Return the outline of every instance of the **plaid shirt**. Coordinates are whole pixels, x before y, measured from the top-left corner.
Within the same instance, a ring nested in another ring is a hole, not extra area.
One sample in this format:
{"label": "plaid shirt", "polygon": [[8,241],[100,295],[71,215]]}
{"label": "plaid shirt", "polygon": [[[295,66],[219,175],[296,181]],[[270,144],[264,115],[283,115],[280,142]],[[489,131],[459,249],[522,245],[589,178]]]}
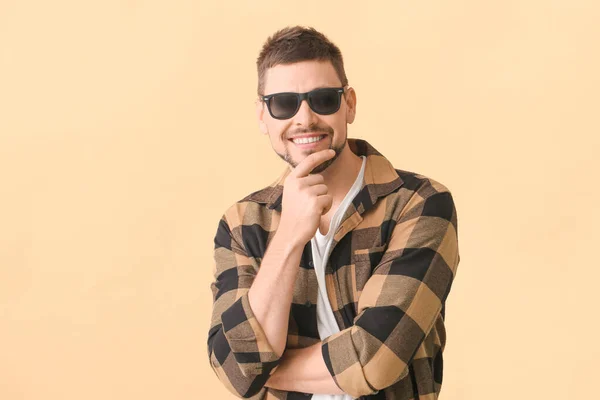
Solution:
{"label": "plaid shirt", "polygon": [[[388,160],[364,140],[347,139],[352,151],[367,158],[362,188],[349,206],[333,239],[332,250],[325,269],[327,292],[340,332],[322,340],[321,347],[324,361],[336,384],[349,395],[363,399],[437,399],[441,388],[443,364],[442,354],[446,340],[444,307],[459,261],[456,211],[451,193],[439,182],[416,173],[395,169]],[[309,394],[282,391],[264,387],[265,382],[277,367],[280,359],[272,349],[248,302],[248,293],[269,243],[277,230],[282,208],[283,181],[291,169],[287,169],[272,185],[247,196],[230,207],[219,222],[214,242],[215,279],[211,286],[213,297],[212,319],[208,337],[208,350],[211,366],[222,383],[238,397],[257,399],[305,399]],[[304,248],[293,292],[286,348],[301,348],[320,342],[317,324],[316,308],[318,288],[309,240]]]}

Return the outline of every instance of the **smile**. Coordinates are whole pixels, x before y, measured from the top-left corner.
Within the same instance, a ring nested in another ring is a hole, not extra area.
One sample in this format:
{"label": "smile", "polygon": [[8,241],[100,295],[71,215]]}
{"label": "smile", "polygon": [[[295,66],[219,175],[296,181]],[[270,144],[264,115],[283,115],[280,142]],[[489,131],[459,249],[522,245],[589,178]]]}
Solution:
{"label": "smile", "polygon": [[309,144],[318,142],[322,140],[325,136],[326,135],[320,135],[322,136],[317,136],[305,138],[298,138],[292,139],[292,142],[297,145],[302,144]]}

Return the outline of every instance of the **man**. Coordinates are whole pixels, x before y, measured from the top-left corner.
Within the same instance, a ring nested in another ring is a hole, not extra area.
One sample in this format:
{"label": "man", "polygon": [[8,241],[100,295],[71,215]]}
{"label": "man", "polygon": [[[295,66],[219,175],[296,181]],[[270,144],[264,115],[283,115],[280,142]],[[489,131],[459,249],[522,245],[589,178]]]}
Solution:
{"label": "man", "polygon": [[355,119],[357,96],[346,77],[340,50],[322,34],[311,28],[292,27],[276,32],[264,45],[258,60],[258,88],[257,115],[261,131],[269,137],[272,147],[289,165],[274,183],[233,204],[221,218],[215,238],[215,280],[211,285],[214,303],[207,345],[211,366],[224,385],[238,397],[258,399],[304,399],[311,396],[316,400],[381,399],[438,399],[442,381],[442,352],[445,346],[444,307],[458,264],[457,215],[451,194],[443,184],[421,175],[396,168],[366,141],[347,138],[347,126]]}

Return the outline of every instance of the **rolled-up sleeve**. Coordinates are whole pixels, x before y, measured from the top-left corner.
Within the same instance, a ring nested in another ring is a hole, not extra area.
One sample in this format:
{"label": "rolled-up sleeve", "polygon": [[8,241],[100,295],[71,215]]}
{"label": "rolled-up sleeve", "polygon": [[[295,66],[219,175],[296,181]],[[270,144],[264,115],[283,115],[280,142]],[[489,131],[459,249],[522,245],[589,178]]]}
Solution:
{"label": "rolled-up sleeve", "polygon": [[441,184],[427,180],[413,195],[397,217],[386,251],[367,282],[358,301],[358,313],[352,326],[325,339],[322,344],[322,353],[329,371],[337,385],[345,392],[355,397],[372,394],[397,382],[408,374],[408,367],[425,338],[429,333],[440,314],[451,287],[459,261],[456,209],[451,193]]}
{"label": "rolled-up sleeve", "polygon": [[279,363],[280,357],[274,352],[252,310],[248,300],[248,292],[258,271],[258,266],[254,258],[249,257],[242,245],[241,237],[236,238],[228,222],[226,213],[221,219],[215,236],[214,261],[214,280],[211,285],[213,304],[210,330],[208,336],[208,353],[211,366],[220,380],[234,395],[244,398],[260,398],[259,391],[266,391],[264,385]]}

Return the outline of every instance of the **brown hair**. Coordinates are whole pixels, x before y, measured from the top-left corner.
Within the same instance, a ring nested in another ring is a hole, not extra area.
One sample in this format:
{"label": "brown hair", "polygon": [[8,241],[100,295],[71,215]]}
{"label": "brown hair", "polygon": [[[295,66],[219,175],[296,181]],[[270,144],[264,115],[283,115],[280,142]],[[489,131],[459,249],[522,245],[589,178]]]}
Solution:
{"label": "brown hair", "polygon": [[282,64],[289,64],[302,61],[317,60],[331,62],[343,86],[345,86],[349,83],[344,70],[342,55],[340,49],[334,44],[324,35],[311,27],[294,26],[284,28],[278,31],[266,40],[257,60],[258,80],[258,94],[263,96],[265,76],[267,69]]}

